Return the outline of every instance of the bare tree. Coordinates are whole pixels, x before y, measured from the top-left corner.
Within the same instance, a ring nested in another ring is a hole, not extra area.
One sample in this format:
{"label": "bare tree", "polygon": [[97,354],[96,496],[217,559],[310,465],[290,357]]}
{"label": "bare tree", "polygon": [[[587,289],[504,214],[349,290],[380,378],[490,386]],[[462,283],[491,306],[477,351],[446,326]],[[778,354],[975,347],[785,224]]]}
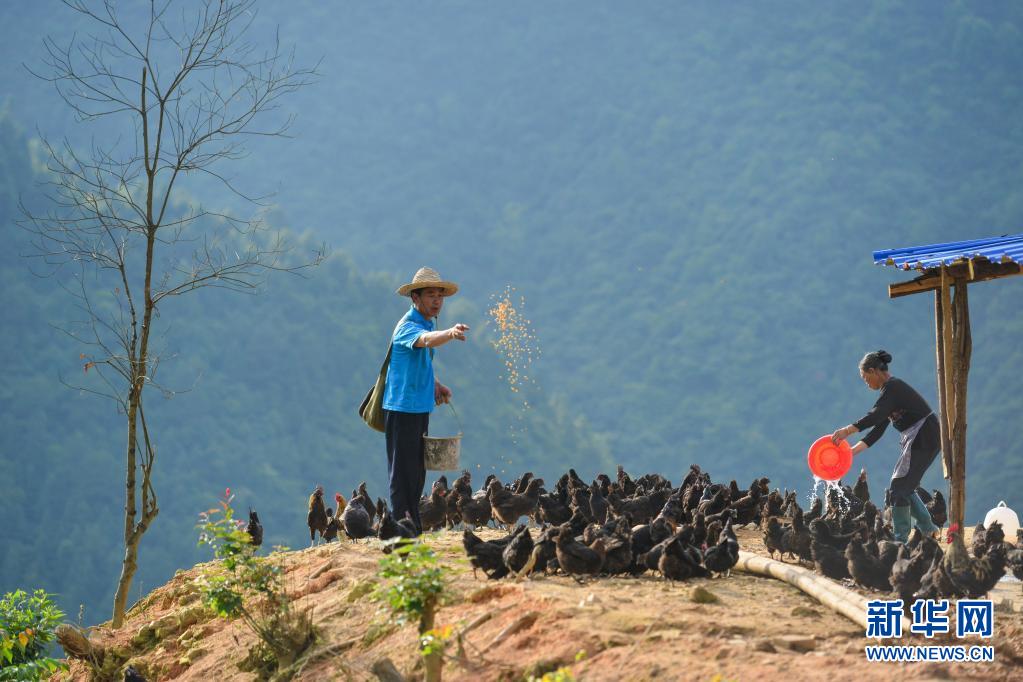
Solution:
{"label": "bare tree", "polygon": [[[46,38],[47,68],[36,75],[51,82],[80,122],[110,122],[86,150],[65,139],[57,145],[47,141],[49,208],[42,214],[25,209],[25,227],[33,233],[35,254],[54,267],[76,266],[71,277],[61,277],[61,285],[75,296],[85,319],[65,331],[90,347],[82,356],[93,383],[81,388],[112,399],[126,420],[124,556],[113,607],[113,627],[122,626],[141,539],[160,512],[152,479],[157,450],[143,409],[147,385],[166,391],[155,379],[161,356],[154,344],[153,322],[167,316],[164,307],[172,298],[210,286],[252,292],[274,271],[294,272],[319,263],[325,254],[322,247],[301,263],[288,262],[289,245],[280,233],[272,234],[260,218],[261,198],[242,194],[222,168],[244,156],[243,142],[250,136],[285,137],[292,120],[278,110],[280,99],[313,81],[316,70],[295,67],[293,53],[283,53],[277,35],[261,50],[245,40],[254,19],[253,0],[203,0],[176,4],[174,0],[151,0],[142,16],[120,17],[114,0],[64,0],[64,4],[84,17],[94,30],[87,38],[61,46]],[[207,208],[197,197],[214,197],[218,204],[249,206],[256,217],[242,218],[236,210]],[[137,14],[140,5],[127,5]]]}

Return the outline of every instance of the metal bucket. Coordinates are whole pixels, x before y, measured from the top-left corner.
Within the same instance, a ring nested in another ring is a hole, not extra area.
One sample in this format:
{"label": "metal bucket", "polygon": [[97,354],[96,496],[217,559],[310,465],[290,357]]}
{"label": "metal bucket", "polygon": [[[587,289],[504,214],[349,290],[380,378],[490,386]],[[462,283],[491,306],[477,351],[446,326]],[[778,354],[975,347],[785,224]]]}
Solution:
{"label": "metal bucket", "polygon": [[437,437],[423,436],[425,456],[425,469],[432,471],[454,471],[459,469],[460,444],[462,433],[452,437]]}

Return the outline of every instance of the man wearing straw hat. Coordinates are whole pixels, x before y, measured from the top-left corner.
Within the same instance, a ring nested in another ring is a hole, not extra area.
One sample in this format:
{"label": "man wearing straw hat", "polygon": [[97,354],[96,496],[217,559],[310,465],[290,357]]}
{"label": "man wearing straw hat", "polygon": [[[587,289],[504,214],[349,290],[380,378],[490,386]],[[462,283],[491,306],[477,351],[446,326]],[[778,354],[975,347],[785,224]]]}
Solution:
{"label": "man wearing straw hat", "polygon": [[435,270],[424,266],[416,272],[411,282],[400,287],[396,294],[411,297],[412,307],[398,322],[392,335],[391,357],[387,375],[383,403],[391,509],[398,520],[410,515],[419,533],[423,531],[419,515],[419,501],[424,489],[426,477],[423,436],[427,434],[430,413],[435,405],[449,402],[452,390],[435,379],[432,363],[434,349],[454,339],[464,341],[469,327],[460,323],[444,330],[434,331],[435,322],[445,298],[459,291],[455,283],[443,280]]}

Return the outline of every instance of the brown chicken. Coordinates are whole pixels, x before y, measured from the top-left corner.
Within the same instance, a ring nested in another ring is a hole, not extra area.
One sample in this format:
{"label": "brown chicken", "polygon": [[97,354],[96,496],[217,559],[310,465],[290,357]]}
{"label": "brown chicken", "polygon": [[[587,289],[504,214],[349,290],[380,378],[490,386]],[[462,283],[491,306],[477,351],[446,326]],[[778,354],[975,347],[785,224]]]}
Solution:
{"label": "brown chicken", "polygon": [[429,531],[445,527],[447,516],[447,506],[444,488],[437,483],[434,483],[430,496],[420,500],[419,505],[420,520],[424,531]]}
{"label": "brown chicken", "polygon": [[524,493],[520,494],[511,493],[501,487],[496,481],[492,483],[488,491],[493,517],[498,521],[508,526],[515,524],[521,516],[531,516],[537,507],[540,490],[543,485],[543,479],[533,478],[528,483]]}

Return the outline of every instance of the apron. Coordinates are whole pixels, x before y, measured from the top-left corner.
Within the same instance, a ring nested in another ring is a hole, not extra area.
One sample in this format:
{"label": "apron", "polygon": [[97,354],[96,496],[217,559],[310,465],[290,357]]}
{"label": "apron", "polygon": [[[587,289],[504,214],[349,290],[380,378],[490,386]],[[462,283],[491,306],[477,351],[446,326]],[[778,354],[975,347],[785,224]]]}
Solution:
{"label": "apron", "polygon": [[897,463],[892,476],[892,480],[905,476],[908,472],[910,467],[912,446],[925,421],[934,413],[930,413],[901,433],[900,439],[901,455]]}

